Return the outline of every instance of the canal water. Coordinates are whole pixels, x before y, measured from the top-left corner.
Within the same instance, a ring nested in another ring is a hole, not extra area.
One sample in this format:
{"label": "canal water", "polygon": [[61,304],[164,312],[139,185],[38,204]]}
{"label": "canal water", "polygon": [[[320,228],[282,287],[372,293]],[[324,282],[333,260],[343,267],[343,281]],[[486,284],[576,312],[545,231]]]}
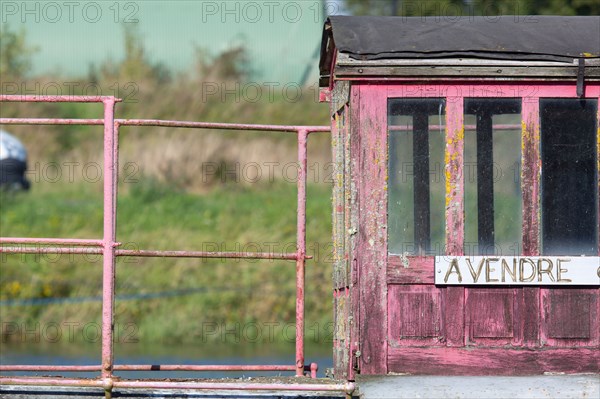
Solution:
{"label": "canal water", "polygon": [[[123,345],[115,347],[115,364],[150,364],[241,365],[291,365],[295,364],[294,345],[248,343],[244,344],[214,343],[203,343],[198,345]],[[53,344],[39,345],[0,342],[0,365],[100,365],[100,345]],[[117,372],[114,374],[127,378],[212,378],[293,375],[293,372],[163,372],[150,371],[146,372]],[[315,362],[319,365],[318,377],[325,377],[326,369],[332,367],[332,345],[306,343],[305,356],[306,365]],[[2,375],[60,375],[69,377],[96,377],[99,373],[51,373],[47,372],[31,373],[20,372],[16,373],[6,372]]]}

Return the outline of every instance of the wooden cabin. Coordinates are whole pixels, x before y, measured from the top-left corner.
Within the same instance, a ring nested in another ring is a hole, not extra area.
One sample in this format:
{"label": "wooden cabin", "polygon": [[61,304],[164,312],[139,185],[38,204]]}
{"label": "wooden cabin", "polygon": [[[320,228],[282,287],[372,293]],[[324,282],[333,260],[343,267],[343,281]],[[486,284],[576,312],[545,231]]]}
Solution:
{"label": "wooden cabin", "polygon": [[320,65],[321,100],[330,102],[334,162],[337,170],[334,186],[334,292],[335,314],[334,358],[335,378],[354,380],[364,375],[501,376],[600,373],[599,149],[600,55],[600,17],[517,16],[448,18],[442,17],[365,17],[333,16],[324,25]]}

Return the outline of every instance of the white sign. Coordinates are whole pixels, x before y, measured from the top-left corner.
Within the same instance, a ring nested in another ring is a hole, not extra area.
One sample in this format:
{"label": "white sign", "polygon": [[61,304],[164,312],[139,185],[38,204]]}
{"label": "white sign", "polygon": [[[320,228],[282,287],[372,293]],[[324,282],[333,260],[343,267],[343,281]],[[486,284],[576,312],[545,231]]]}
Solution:
{"label": "white sign", "polygon": [[528,257],[521,256],[511,257],[477,256],[473,257],[459,256],[435,256],[435,285],[527,285],[546,286],[575,285],[600,286],[600,257],[552,256]]}

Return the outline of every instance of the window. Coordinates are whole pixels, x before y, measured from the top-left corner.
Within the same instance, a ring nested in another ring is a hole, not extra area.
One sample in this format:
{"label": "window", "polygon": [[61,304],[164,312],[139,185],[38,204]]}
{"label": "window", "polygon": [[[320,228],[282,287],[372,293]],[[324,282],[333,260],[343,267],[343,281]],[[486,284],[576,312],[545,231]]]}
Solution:
{"label": "window", "polygon": [[406,99],[390,99],[388,103],[388,217],[388,248],[389,253],[419,255],[444,253],[445,205],[444,151],[445,143],[445,100],[436,98],[426,99]]}
{"label": "window", "polygon": [[540,99],[541,154],[542,168],[541,182],[542,188],[541,208],[542,216],[542,252],[548,255],[598,255],[598,194],[597,157],[598,151],[596,134],[598,127],[597,115],[598,101],[594,99]]}
{"label": "window", "polygon": [[[532,221],[539,209],[540,253],[544,255],[575,255],[598,256],[599,229],[598,146],[598,99],[560,98],[539,97],[539,116],[537,104],[526,102],[528,122],[539,118],[539,147],[533,136],[522,137],[522,98],[504,98],[480,97],[462,98],[464,135],[463,175],[458,177],[464,185],[464,254],[468,256],[487,255],[507,256],[522,255],[522,237],[538,237],[537,222]],[[446,180],[445,165],[446,130],[446,98],[399,98],[388,98],[387,107],[388,160],[387,211],[388,253],[414,255],[445,255]],[[540,159],[524,172],[532,184],[539,178],[539,192],[533,187],[522,187],[522,154],[524,142],[535,156],[539,150]],[[525,197],[527,208],[523,208],[523,193],[534,195]],[[529,215],[527,227],[523,222],[524,212]],[[461,115],[447,115],[455,121]],[[553,92],[540,87],[545,93]]]}
{"label": "window", "polygon": [[473,98],[464,100],[465,119],[464,179],[465,189],[465,243],[464,254],[469,255],[516,255],[520,254],[521,230],[521,198],[520,175],[521,149],[521,100],[508,98]]}

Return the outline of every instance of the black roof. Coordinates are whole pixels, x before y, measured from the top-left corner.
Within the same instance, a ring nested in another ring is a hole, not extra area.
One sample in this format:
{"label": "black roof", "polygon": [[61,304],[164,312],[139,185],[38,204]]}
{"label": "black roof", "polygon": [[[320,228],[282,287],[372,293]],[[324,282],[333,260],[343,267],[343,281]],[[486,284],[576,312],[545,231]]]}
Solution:
{"label": "black roof", "polygon": [[334,48],[354,59],[363,60],[398,59],[465,58],[536,61],[563,61],[572,62],[574,58],[600,58],[600,16],[581,17],[547,16],[456,17],[416,17],[332,16],[327,20],[323,34],[320,66],[322,75],[329,74]]}

